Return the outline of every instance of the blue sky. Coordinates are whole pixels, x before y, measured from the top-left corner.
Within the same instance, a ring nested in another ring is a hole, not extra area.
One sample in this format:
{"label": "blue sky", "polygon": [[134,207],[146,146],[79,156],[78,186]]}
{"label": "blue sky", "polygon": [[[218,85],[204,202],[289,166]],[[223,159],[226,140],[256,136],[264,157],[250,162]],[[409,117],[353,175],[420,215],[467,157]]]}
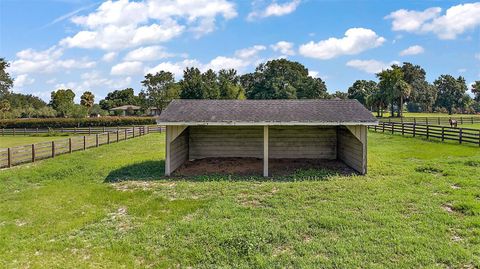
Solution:
{"label": "blue sky", "polygon": [[240,73],[251,72],[259,62],[282,57],[301,62],[309,69],[312,75],[324,79],[330,92],[338,90],[344,91],[357,79],[375,79],[374,73],[393,63],[408,61],[426,68],[428,81],[432,81],[441,74],[463,75],[469,83],[480,79],[480,2],[455,1],[370,1],[296,0],[264,0],[244,1],[222,0],[147,0],[140,1],[47,0],[0,0],[0,57],[6,58],[11,64],[9,71],[16,79],[14,91],[35,94],[48,101],[51,90],[68,87],[77,91],[77,97],[85,90],[92,90],[99,100],[112,90],[133,87],[137,92],[142,88],[140,83],[145,73],[163,70],[172,71],[179,79],[185,66],[195,66],[204,69],[236,68]]}

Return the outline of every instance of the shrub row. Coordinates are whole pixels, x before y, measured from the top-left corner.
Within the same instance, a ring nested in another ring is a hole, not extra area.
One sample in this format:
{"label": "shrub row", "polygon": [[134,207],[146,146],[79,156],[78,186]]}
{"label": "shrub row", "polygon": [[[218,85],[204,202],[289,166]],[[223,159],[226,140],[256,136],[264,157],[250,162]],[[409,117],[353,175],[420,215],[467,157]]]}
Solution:
{"label": "shrub row", "polygon": [[98,118],[42,118],[20,119],[12,119],[0,120],[0,128],[51,128],[86,127],[121,126],[144,125],[156,124],[155,118],[151,117],[100,117]]}

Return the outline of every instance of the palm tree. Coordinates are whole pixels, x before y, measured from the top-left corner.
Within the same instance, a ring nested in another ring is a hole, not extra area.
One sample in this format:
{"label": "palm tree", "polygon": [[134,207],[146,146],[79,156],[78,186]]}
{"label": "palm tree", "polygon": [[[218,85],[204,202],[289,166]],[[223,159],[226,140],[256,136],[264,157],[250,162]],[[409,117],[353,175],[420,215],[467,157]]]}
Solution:
{"label": "palm tree", "polygon": [[398,116],[402,118],[403,112],[403,106],[404,100],[408,98],[412,92],[412,88],[410,84],[409,84],[403,80],[400,80],[395,83],[394,90],[394,94],[399,98],[400,102],[398,110]]}
{"label": "palm tree", "polygon": [[94,103],[94,99],[95,97],[92,92],[88,91],[87,91],[82,94],[80,104],[83,106],[87,107],[88,112],[90,112],[90,109],[93,107]]}

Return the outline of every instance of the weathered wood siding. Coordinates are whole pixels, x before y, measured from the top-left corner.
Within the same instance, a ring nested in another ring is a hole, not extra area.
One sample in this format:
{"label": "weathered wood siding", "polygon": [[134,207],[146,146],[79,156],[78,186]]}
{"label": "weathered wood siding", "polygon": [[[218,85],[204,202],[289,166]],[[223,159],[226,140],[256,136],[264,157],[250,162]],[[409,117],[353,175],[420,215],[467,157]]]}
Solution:
{"label": "weathered wood siding", "polygon": [[263,158],[263,126],[189,126],[189,159],[197,159],[209,157],[250,157]]}
{"label": "weathered wood siding", "polygon": [[170,147],[171,145],[170,152],[170,171],[172,172],[176,169],[186,161],[188,160],[189,156],[189,129],[187,128],[171,142]]}
{"label": "weathered wood siding", "polygon": [[337,159],[337,138],[336,127],[299,126],[276,126],[274,127],[269,127],[269,158],[301,158],[324,159]]}
{"label": "weathered wood siding", "polygon": [[[338,144],[337,148],[338,158],[355,170],[362,174],[366,174],[366,168],[367,164],[366,157],[367,146],[366,127],[364,126],[355,126],[350,128],[342,127],[338,127]],[[354,132],[352,134],[351,130]]]}

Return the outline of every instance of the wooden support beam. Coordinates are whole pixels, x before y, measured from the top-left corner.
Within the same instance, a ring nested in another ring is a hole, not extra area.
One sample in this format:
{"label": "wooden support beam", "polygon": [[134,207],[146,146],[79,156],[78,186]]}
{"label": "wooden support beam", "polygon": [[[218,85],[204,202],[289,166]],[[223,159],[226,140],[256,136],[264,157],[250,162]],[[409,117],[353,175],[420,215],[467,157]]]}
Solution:
{"label": "wooden support beam", "polygon": [[263,176],[268,178],[269,174],[268,168],[269,164],[269,128],[268,126],[264,126],[264,132],[263,151]]}

